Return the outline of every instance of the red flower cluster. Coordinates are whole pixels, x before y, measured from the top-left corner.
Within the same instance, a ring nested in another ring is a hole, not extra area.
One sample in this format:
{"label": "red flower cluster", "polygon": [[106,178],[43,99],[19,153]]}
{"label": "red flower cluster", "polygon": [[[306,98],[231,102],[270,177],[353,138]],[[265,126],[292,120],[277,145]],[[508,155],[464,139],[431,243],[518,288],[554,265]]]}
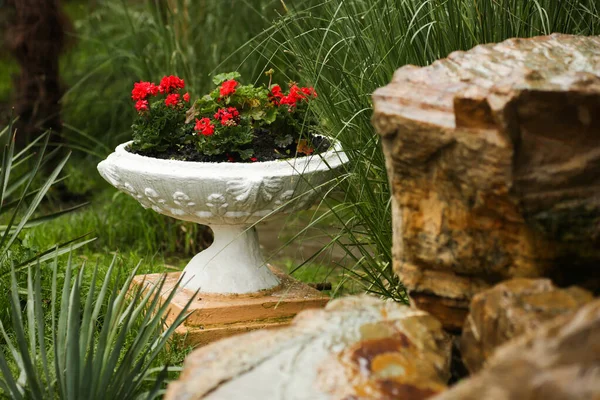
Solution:
{"label": "red flower cluster", "polygon": [[272,102],[276,105],[287,105],[291,108],[296,106],[297,102],[304,100],[308,101],[310,97],[317,98],[317,94],[313,87],[303,87],[301,88],[294,84],[290,87],[290,91],[288,95],[285,95],[282,91],[280,85],[274,85],[271,89],[269,96]]}
{"label": "red flower cluster", "polygon": [[224,108],[219,109],[217,113],[213,115],[216,120],[220,120],[221,125],[236,125],[236,120],[239,116],[238,110],[234,107],[230,107],[226,109]]}
{"label": "red flower cluster", "polygon": [[156,95],[159,91],[159,87],[150,82],[141,81],[141,82],[134,83],[134,86],[132,92],[132,99],[135,101],[145,100],[148,96],[152,96]]}
{"label": "red flower cluster", "polygon": [[215,127],[211,122],[209,118],[203,118],[201,119],[196,119],[196,124],[194,128],[195,131],[205,136],[210,136],[214,134]]}
{"label": "red flower cluster", "polygon": [[168,107],[173,107],[173,108],[177,106],[179,102],[179,99],[180,95],[176,93],[168,94],[165,100],[165,105]]}
{"label": "red flower cluster", "polygon": [[235,88],[238,84],[238,82],[233,79],[223,82],[220,88],[220,96],[223,97],[228,96],[234,93],[235,93]]}
{"label": "red flower cluster", "polygon": [[151,96],[155,96],[160,93],[167,94],[165,101],[165,105],[168,107],[173,107],[182,106],[181,98],[186,102],[190,102],[190,97],[189,93],[185,93],[182,97],[177,92],[185,86],[184,80],[172,75],[163,77],[159,85],[158,86],[151,82],[147,82],[143,81],[135,83],[132,92],[132,99],[136,101],[135,106],[136,109],[140,114],[149,110],[149,103],[148,98]]}
{"label": "red flower cluster", "polygon": [[146,111],[149,109],[149,105],[148,100],[138,100],[135,105],[136,110],[141,113],[142,112]]}
{"label": "red flower cluster", "polygon": [[185,84],[184,85],[184,80],[176,76],[170,75],[172,76],[167,76],[163,77],[159,85],[159,89],[161,93],[170,93],[178,89],[184,88]]}

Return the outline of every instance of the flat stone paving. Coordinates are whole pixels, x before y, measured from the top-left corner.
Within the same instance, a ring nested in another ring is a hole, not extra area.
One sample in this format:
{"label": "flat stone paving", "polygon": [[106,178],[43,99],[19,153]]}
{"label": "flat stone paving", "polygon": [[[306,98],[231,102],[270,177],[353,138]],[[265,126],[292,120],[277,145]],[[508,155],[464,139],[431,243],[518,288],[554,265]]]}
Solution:
{"label": "flat stone paving", "polygon": [[[184,339],[185,344],[197,346],[201,346],[219,339],[236,334],[264,328],[273,328],[287,325],[298,312],[307,309],[324,307],[329,300],[328,296],[313,288],[293,278],[269,264],[270,269],[275,273],[280,280],[281,284],[274,288],[256,293],[239,295],[239,294],[228,295],[207,293],[198,293],[187,311],[192,313],[184,323],[176,330],[176,334]],[[167,323],[171,323],[194,295],[194,291],[183,288],[179,288],[173,298],[167,319]],[[181,272],[168,273],[161,296],[166,299],[181,276]],[[163,274],[148,274],[136,276],[133,281],[133,285],[156,285]]]}

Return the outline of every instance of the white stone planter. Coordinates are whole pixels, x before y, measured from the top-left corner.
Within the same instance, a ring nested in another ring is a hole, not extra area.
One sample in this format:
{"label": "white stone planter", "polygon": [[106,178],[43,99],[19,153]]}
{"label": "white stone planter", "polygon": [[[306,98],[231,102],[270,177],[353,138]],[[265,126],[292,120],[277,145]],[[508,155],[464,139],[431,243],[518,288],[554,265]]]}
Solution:
{"label": "white stone planter", "polygon": [[323,154],[293,159],[252,163],[207,163],[157,159],[131,153],[126,150],[127,143],[123,143],[98,166],[99,172],[109,183],[138,200],[144,207],[175,218],[210,226],[214,233],[214,243],[207,249],[196,255],[184,269],[184,287],[208,293],[238,294],[255,292],[277,286],[279,281],[266,265],[258,244],[257,235],[252,225],[278,213],[287,213],[308,208],[320,197],[323,190],[336,174],[335,170],[348,160],[338,143]]}

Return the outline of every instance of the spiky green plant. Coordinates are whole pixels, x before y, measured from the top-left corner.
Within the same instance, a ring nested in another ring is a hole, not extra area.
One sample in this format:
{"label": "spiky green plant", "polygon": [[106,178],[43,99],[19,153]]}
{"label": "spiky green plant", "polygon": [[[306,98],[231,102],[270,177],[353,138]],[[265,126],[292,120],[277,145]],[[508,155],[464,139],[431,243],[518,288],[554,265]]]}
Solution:
{"label": "spiky green plant", "polygon": [[[15,154],[15,147],[14,134],[12,122],[0,132],[0,143],[4,143],[0,169],[0,216],[2,223],[0,227],[0,278],[8,275],[12,247],[19,242],[19,236],[23,230],[39,225],[80,208],[83,204],[60,211],[41,216],[35,215],[38,208],[51,186],[57,182],[58,178],[69,157],[69,153],[62,157],[52,169],[48,176],[41,176],[40,171],[42,167],[49,169],[49,165],[60,153],[61,149],[57,148],[47,154],[49,131],[43,134]],[[50,259],[50,252],[54,252],[57,246],[61,249],[58,253],[66,253],[77,239],[58,244],[34,254],[32,258],[22,261],[16,265],[17,269],[41,260]],[[73,246],[79,247],[93,239],[77,243]]]}
{"label": "spiky green plant", "polygon": [[[136,269],[124,280],[117,274],[114,258],[100,287],[97,287],[98,263],[94,269],[89,289],[83,294],[84,264],[77,273],[70,258],[66,266],[62,287],[59,287],[59,263],[53,263],[50,289],[41,286],[42,271],[39,263],[27,270],[26,304],[23,310],[15,270],[11,269],[11,287],[10,292],[12,325],[9,331],[0,320],[0,332],[6,343],[6,352],[0,351],[0,389],[12,399],[152,399],[161,394],[169,371],[169,367],[152,368],[154,362],[164,348],[173,332],[186,317],[187,305],[175,318],[172,324],[165,329],[164,324],[171,299],[177,289],[179,281],[168,297],[161,301],[159,294],[164,289],[165,277],[157,285],[145,287],[139,286],[129,291]],[[10,365],[16,366],[18,371],[11,369]]]}
{"label": "spiky green plant", "polygon": [[[11,267],[18,271],[39,261],[47,260],[54,256],[68,252],[70,248],[79,248],[94,239],[84,239],[86,234],[54,243],[44,248],[34,249],[24,245],[21,240],[23,232],[37,226],[41,226],[51,220],[76,210],[85,204],[41,215],[38,209],[53,184],[60,180],[59,176],[70,154],[62,155],[60,147],[48,152],[49,131],[38,137],[23,149],[16,152],[12,122],[0,132],[0,144],[3,149],[0,167],[0,286],[8,286],[8,278]],[[8,299],[0,296],[0,319],[8,319]],[[42,173],[42,168],[46,173]]]}

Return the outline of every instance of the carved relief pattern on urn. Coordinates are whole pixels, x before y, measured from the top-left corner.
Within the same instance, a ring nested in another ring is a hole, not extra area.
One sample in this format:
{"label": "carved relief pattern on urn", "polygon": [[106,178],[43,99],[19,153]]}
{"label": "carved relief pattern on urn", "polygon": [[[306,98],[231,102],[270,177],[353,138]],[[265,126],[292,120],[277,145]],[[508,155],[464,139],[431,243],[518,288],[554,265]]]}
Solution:
{"label": "carved relief pattern on urn", "polygon": [[234,198],[234,203],[239,206],[241,205],[241,209],[247,210],[254,206],[259,209],[263,208],[268,206],[278,192],[283,189],[283,182],[281,178],[277,177],[265,177],[261,179],[255,180],[240,178],[233,179],[227,182],[227,193],[231,194]]}
{"label": "carved relief pattern on urn", "polygon": [[214,216],[218,216],[223,217],[226,213],[229,205],[226,201],[225,195],[215,193],[208,196],[206,205],[208,206],[210,211]]}
{"label": "carved relief pattern on urn", "polygon": [[172,195],[173,201],[175,206],[170,209],[171,213],[178,215],[192,215],[196,205],[191,199],[188,195],[181,191],[177,191]]}
{"label": "carved relief pattern on urn", "polygon": [[295,198],[294,193],[296,192],[293,190],[286,190],[281,194],[277,200],[275,200],[274,204],[280,212],[281,211],[285,211],[289,210],[293,207]]}
{"label": "carved relief pattern on urn", "polygon": [[[327,154],[328,160],[325,164],[318,158],[302,161],[308,165],[302,167],[302,172],[286,163],[275,163],[265,170],[259,169],[257,164],[250,164],[241,168],[235,165],[229,166],[218,173],[212,174],[208,165],[201,163],[183,163],[164,160],[143,159],[127,152],[125,143],[97,167],[106,180],[122,192],[133,197],[145,208],[150,208],[156,212],[196,223],[232,225],[258,221],[280,212],[290,213],[305,208],[323,192],[317,189],[330,177],[329,165],[338,166],[346,160],[342,157],[334,150]],[[196,168],[198,173],[189,174]]]}
{"label": "carved relief pattern on urn", "polygon": [[145,188],[144,193],[149,201],[152,203],[151,208],[155,211],[159,213],[162,213],[166,211],[165,207],[166,201],[166,200],[162,198],[161,199],[159,194],[153,188],[147,187],[149,188]]}
{"label": "carved relief pattern on urn", "polygon": [[122,188],[122,184],[115,167],[116,166],[108,164],[104,169],[100,171],[101,175],[111,184],[118,189]]}

